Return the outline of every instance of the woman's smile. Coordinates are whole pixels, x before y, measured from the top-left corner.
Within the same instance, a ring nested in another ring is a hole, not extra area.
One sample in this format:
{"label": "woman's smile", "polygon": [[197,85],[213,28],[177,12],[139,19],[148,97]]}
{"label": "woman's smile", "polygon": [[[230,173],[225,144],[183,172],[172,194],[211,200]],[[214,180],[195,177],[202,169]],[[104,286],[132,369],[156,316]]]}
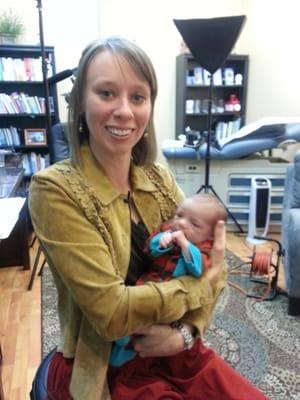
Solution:
{"label": "woman's smile", "polygon": [[132,128],[122,128],[110,127],[106,127],[110,134],[116,137],[125,137],[132,133],[134,129]]}

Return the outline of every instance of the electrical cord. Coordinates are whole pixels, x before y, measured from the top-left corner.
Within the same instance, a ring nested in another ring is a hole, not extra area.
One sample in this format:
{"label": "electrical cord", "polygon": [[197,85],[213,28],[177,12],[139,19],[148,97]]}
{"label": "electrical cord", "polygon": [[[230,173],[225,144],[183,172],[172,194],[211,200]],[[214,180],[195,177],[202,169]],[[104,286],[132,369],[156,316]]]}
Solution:
{"label": "electrical cord", "polygon": [[247,264],[250,264],[250,262],[244,262],[230,270],[229,273],[233,275],[247,276],[251,279],[253,275],[258,276],[262,276],[266,278],[266,282],[267,286],[265,293],[261,296],[251,295],[248,294],[247,291],[237,284],[229,281],[228,282],[229,285],[243,294],[253,298],[256,301],[262,301],[267,299],[270,295],[272,289],[272,285],[274,277],[274,271],[276,277],[276,267],[272,263],[272,255],[273,251],[269,252],[258,252],[254,251],[253,256],[250,258],[251,262],[251,267],[250,272],[246,272],[242,271],[237,272],[238,269]]}

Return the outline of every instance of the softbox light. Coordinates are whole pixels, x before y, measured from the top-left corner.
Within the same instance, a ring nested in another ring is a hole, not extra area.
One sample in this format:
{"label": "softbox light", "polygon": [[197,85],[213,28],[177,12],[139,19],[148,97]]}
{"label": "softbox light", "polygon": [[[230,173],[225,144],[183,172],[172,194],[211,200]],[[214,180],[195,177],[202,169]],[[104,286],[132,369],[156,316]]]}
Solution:
{"label": "softbox light", "polygon": [[[209,95],[208,98],[208,123],[206,140],[205,173],[205,182],[196,193],[203,191],[208,192],[210,191],[223,203],[218,195],[209,181],[210,175],[210,152],[212,125],[212,109],[213,87],[213,75],[224,63],[237,40],[244,22],[245,22],[245,16],[236,16],[202,19],[191,19],[181,20],[175,19],[174,22],[184,41],[197,62],[206,70],[210,73]],[[239,231],[243,233],[243,229],[229,209],[224,205],[229,215],[237,226]],[[200,146],[195,144],[195,151]]]}
{"label": "softbox light", "polygon": [[174,22],[183,39],[193,55],[200,65],[212,74],[219,68],[222,66],[232,49],[237,40],[244,22],[245,22],[245,16],[236,16],[202,19],[188,19],[184,20],[174,19]]}

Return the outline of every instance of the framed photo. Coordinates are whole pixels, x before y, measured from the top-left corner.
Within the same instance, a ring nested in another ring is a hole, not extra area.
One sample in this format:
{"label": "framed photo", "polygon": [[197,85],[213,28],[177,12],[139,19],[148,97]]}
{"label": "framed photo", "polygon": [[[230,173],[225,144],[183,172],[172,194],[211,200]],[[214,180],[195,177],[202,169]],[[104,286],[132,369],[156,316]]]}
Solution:
{"label": "framed photo", "polygon": [[25,145],[34,146],[38,146],[47,145],[47,138],[46,129],[25,129],[24,132],[24,137]]}

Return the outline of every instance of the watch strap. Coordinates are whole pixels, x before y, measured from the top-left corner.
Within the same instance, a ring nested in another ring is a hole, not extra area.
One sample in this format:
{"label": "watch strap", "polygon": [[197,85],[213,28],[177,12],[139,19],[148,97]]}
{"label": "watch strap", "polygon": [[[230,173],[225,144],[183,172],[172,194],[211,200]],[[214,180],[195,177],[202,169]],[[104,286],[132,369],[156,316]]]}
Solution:
{"label": "watch strap", "polygon": [[194,336],[190,333],[188,329],[179,321],[175,321],[171,323],[171,326],[172,328],[177,330],[182,335],[184,343],[184,350],[188,350],[191,349],[194,344],[195,340]]}

